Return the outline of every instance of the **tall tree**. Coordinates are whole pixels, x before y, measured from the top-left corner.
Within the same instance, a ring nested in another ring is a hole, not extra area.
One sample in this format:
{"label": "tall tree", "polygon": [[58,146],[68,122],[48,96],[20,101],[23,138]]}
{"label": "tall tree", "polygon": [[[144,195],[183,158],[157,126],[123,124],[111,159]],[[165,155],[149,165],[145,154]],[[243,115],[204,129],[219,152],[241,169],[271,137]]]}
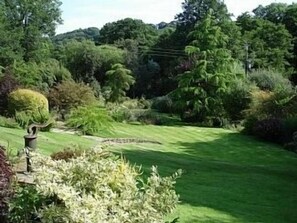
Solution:
{"label": "tall tree", "polygon": [[231,53],[227,48],[228,36],[223,33],[221,29],[217,24],[217,20],[209,13],[204,20],[195,27],[195,30],[190,33],[190,37],[192,41],[189,46],[186,47],[186,51],[190,57],[196,58],[196,62],[191,70],[187,71],[180,76],[178,89],[173,94],[177,96],[177,100],[179,107],[183,108],[183,114],[189,114],[192,116],[196,116],[197,121],[203,121],[208,116],[220,116],[223,110],[222,103],[222,98],[223,92],[227,90],[227,85],[233,75],[231,71],[232,63]]}
{"label": "tall tree", "polygon": [[260,68],[274,68],[279,70],[283,70],[289,66],[289,60],[293,57],[292,53],[293,45],[293,40],[292,36],[283,24],[279,23],[274,23],[268,20],[267,20],[253,16],[247,13],[242,14],[244,15],[239,16],[237,20],[237,24],[242,28],[242,32],[244,37],[245,44],[248,44],[249,48],[249,57],[252,61],[253,67],[257,69]]}
{"label": "tall tree", "polygon": [[38,59],[39,50],[42,46],[46,45],[45,37],[53,36],[55,32],[56,25],[62,23],[60,6],[62,3],[58,0],[36,0],[32,1],[22,0],[3,0],[2,5],[4,7],[6,20],[9,23],[10,27],[21,32],[22,35],[21,44],[24,50],[24,61],[34,60]]}
{"label": "tall tree", "polygon": [[183,12],[176,16],[177,22],[177,28],[176,32],[177,38],[182,46],[184,46],[188,44],[187,38],[188,34],[192,31],[197,23],[201,23],[205,18],[210,9],[213,10],[213,15],[218,21],[222,21],[226,19],[230,19],[227,8],[223,0],[185,0],[182,5]]}
{"label": "tall tree", "polygon": [[0,66],[4,66],[5,67],[13,63],[14,60],[18,60],[22,59],[23,55],[23,50],[21,46],[20,41],[22,37],[19,32],[11,27],[7,20],[5,16],[5,10],[3,6],[4,5],[0,5]]}
{"label": "tall tree", "polygon": [[255,15],[255,17],[267,20],[277,24],[278,23],[283,23],[286,13],[288,5],[284,3],[272,3],[272,4],[265,6],[259,5],[255,10],[254,8],[253,12]]}
{"label": "tall tree", "polygon": [[61,61],[69,70],[72,74],[73,78],[77,81],[83,81],[88,83],[96,79],[100,82],[103,82],[105,78],[105,73],[110,69],[113,64],[120,63],[124,63],[124,51],[114,46],[104,45],[96,46],[94,42],[89,40],[80,41],[72,40],[65,43],[65,45],[60,45],[55,54],[57,59]]}

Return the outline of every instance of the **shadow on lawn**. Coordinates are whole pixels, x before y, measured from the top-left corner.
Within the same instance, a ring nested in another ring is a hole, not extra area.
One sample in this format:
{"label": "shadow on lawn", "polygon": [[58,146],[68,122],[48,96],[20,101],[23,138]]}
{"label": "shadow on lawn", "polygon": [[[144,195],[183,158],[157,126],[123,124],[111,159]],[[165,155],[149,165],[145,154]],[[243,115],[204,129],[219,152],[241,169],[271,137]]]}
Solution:
{"label": "shadow on lawn", "polygon": [[[297,157],[292,153],[293,158],[286,161],[280,162],[278,157],[270,164],[269,161],[269,156],[265,156],[270,146],[254,140],[244,141],[250,138],[231,133],[210,142],[196,142],[192,143],[180,142],[171,145],[177,148],[177,153],[148,150],[123,150],[123,154],[127,157],[130,162],[142,165],[144,171],[147,176],[152,165],[157,165],[161,175],[169,175],[178,169],[183,169],[184,173],[177,183],[176,188],[178,194],[180,194],[182,203],[197,207],[205,207],[226,213],[236,218],[240,219],[240,222],[296,222],[297,214],[295,210],[297,203],[296,191],[297,179]],[[280,155],[285,151],[278,151],[276,146],[275,149],[276,153]],[[216,219],[210,220],[201,222],[216,222]]]}

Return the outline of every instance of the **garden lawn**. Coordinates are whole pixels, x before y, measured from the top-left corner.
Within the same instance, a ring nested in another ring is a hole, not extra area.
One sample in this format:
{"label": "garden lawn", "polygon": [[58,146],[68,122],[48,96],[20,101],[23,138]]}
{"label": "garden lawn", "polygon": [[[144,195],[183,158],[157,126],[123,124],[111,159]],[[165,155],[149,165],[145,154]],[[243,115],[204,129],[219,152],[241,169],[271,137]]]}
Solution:
{"label": "garden lawn", "polygon": [[181,202],[176,211],[169,219],[180,217],[180,223],[192,223],[196,222],[211,223],[225,223],[229,222],[240,223],[264,222],[269,223],[297,223],[297,193],[296,189],[297,183],[297,155],[293,153],[283,150],[279,146],[258,141],[250,137],[227,130],[180,126],[173,127],[159,126],[148,126],[119,124],[115,127],[114,136],[119,137],[135,137],[160,141],[162,145],[149,144],[127,145],[119,145],[113,146],[112,150],[124,154],[130,162],[140,164],[147,174],[152,165],[157,165],[161,175],[169,175],[179,168],[185,172],[177,182],[176,189],[180,196]]}
{"label": "garden lawn", "polygon": [[[177,182],[176,189],[180,196],[181,202],[177,209],[168,219],[179,217],[181,223],[205,222],[210,223],[225,223],[229,222],[240,223],[264,222],[271,223],[295,223],[297,218],[297,194],[296,190],[297,180],[297,155],[286,151],[275,145],[264,143],[228,130],[203,128],[183,126],[164,126],[115,124],[114,132],[112,137],[123,137],[147,139],[159,141],[162,145],[152,144],[124,144],[114,145],[110,149],[115,152],[124,154],[130,162],[142,165],[145,174],[149,173],[151,165],[157,165],[161,175],[169,175],[178,169],[185,171],[182,176]],[[40,133],[39,142],[39,147],[43,153],[49,154],[71,143],[79,143],[85,146],[93,146],[94,142],[77,136],[49,133]],[[9,140],[12,147],[22,147],[24,130],[16,130],[0,128],[0,144],[6,145]]]}
{"label": "garden lawn", "polygon": [[[83,148],[88,148],[97,144],[92,140],[81,137],[76,135],[64,134],[60,134],[48,132],[38,132],[38,149],[44,154],[49,155],[54,152],[61,150],[67,146],[75,145],[79,145]],[[6,128],[0,127],[0,144],[4,146],[14,153],[19,150],[24,148],[24,135],[26,135],[26,131],[21,129],[16,129]]]}

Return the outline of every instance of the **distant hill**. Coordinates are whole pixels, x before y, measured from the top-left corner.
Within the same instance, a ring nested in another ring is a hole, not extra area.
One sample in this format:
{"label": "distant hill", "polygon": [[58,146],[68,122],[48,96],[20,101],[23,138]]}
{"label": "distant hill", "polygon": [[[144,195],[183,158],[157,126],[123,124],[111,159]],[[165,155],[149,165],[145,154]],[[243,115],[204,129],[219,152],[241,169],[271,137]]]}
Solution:
{"label": "distant hill", "polygon": [[95,27],[88,27],[90,28],[82,29],[78,29],[73,31],[60,34],[57,35],[52,38],[53,42],[58,43],[73,39],[76,40],[80,41],[83,40],[91,40],[95,42],[98,42],[99,33],[99,29]]}
{"label": "distant hill", "polygon": [[[82,29],[78,29],[68,32],[56,35],[52,39],[54,43],[61,43],[68,40],[79,40],[77,41],[86,40],[90,40],[96,42],[94,43],[98,43],[99,35],[100,35],[100,31],[98,28],[94,27],[88,27],[90,28]],[[152,26],[156,27],[161,33],[167,29],[175,29],[176,27],[176,21],[173,21],[169,23],[163,22],[161,22],[155,25],[152,24]]]}
{"label": "distant hill", "polygon": [[162,30],[160,29],[171,28],[176,28],[177,23],[178,22],[174,21],[169,22],[171,23],[161,22],[156,25],[157,29]]}

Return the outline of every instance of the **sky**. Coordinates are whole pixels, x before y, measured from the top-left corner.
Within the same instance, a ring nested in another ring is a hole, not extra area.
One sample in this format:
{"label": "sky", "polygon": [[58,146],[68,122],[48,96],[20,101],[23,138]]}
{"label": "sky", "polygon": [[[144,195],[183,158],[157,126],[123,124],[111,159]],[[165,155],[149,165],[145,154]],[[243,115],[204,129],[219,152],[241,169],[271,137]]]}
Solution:
{"label": "sky", "polygon": [[[129,17],[135,19],[141,19],[146,23],[157,24],[163,21],[168,22],[173,21],[176,14],[182,12],[181,3],[182,5],[183,0],[61,0],[62,4],[61,8],[62,12],[63,25],[58,26],[56,31],[58,34],[81,28],[95,27],[100,28],[105,24],[109,22],[112,22]],[[297,2],[297,0],[225,0],[225,4],[227,5],[229,12],[233,14],[236,17],[242,13],[247,11],[251,11],[260,4],[264,6],[274,2],[280,2],[290,4],[293,2]]]}

